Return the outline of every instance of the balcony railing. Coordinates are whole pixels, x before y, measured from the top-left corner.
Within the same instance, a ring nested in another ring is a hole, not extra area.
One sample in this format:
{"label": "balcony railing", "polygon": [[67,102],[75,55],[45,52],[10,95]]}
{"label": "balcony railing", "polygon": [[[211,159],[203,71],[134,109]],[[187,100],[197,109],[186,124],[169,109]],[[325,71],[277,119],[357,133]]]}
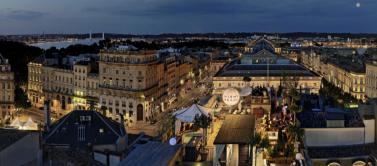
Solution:
{"label": "balcony railing", "polygon": [[147,91],[153,88],[158,86],[158,83],[155,84],[150,86],[144,89],[133,89],[129,87],[124,87],[118,86],[118,87],[114,85],[98,85],[102,88],[114,89],[127,91],[138,92]]}

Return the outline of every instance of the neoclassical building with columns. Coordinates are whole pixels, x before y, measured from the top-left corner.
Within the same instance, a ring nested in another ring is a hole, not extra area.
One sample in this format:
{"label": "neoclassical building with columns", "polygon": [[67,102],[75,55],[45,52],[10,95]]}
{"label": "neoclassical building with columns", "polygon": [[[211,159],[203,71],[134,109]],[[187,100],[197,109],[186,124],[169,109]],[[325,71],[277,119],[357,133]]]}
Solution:
{"label": "neoclassical building with columns", "polygon": [[[282,75],[282,70],[292,74],[299,73],[300,78],[299,83],[298,90],[301,88],[302,93],[318,93],[320,86],[321,78],[318,74],[296,63],[295,62],[280,55],[281,49],[272,42],[264,38],[259,38],[246,46],[241,56],[225,64],[213,77],[213,81],[215,89],[213,94],[222,94],[226,89],[234,87],[243,88],[247,88],[259,86],[278,88]],[[249,76],[252,80],[246,83],[242,80],[244,76]]]}

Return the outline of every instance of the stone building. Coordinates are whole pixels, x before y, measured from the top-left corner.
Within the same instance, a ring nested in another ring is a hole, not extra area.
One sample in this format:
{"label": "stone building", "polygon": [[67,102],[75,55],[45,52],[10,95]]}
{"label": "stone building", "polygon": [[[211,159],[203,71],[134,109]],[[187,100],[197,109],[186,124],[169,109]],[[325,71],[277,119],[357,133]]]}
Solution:
{"label": "stone building", "polygon": [[124,114],[126,119],[134,120],[132,122],[141,121],[146,121],[147,116],[157,109],[158,103],[156,100],[158,88],[157,67],[158,62],[155,51],[145,51],[135,50],[131,48],[120,50],[110,50],[104,49],[100,51],[99,70],[99,99],[101,107],[106,110],[105,115],[117,119],[120,113]]}
{"label": "stone building", "polygon": [[[74,58],[70,57],[62,58],[58,53],[45,53],[33,61],[28,64],[29,75],[28,82],[28,97],[31,102],[32,106],[42,106],[44,101],[48,99],[52,101],[51,103],[52,109],[57,111],[59,113],[66,114],[75,109],[88,109],[87,98],[88,96],[86,82],[89,73],[97,67],[95,61],[88,61],[88,58],[79,58],[81,57]],[[96,83],[99,82],[97,77]]]}
{"label": "stone building", "polygon": [[12,113],[14,109],[14,72],[11,71],[11,67],[8,61],[8,59],[3,58],[1,54],[0,55],[0,71],[1,81],[0,94],[2,95],[0,99],[0,119],[2,119],[6,116],[10,116]]}
{"label": "stone building", "polygon": [[[213,81],[215,89],[213,93],[222,95],[226,89],[234,87],[241,88],[247,88],[259,86],[260,87],[273,87],[277,88],[280,84],[280,80],[282,77],[282,68],[287,72],[292,71],[292,74],[296,73],[300,73],[299,85],[297,90],[302,90],[302,93],[318,93],[319,87],[320,87],[321,77],[317,74],[287,58],[283,57],[279,54],[280,49],[270,41],[263,38],[259,38],[249,44],[245,50],[246,50],[240,58],[229,62],[219,71],[213,76]],[[252,80],[246,83],[242,80],[244,76],[249,76]]]}
{"label": "stone building", "polygon": [[373,60],[370,60],[366,61],[366,86],[365,84],[366,89],[366,93],[365,95],[370,98],[377,98],[377,65],[377,61]]}
{"label": "stone building", "polygon": [[366,71],[365,65],[358,63],[354,63],[347,61],[333,61],[327,63],[328,67],[327,70],[327,74],[328,75],[324,76],[327,81],[334,83],[334,85],[339,87],[345,92],[349,93],[353,96],[358,99],[365,99],[365,95],[366,89],[365,90],[366,80],[366,75],[365,71]]}

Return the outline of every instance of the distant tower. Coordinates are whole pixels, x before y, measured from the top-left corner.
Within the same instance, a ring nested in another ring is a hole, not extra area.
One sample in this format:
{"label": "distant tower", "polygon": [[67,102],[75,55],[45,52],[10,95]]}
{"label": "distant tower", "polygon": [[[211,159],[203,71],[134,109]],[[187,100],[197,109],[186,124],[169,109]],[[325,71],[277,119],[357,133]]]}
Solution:
{"label": "distant tower", "polygon": [[90,39],[92,39],[91,34],[91,30],[90,33]]}
{"label": "distant tower", "polygon": [[106,39],[104,37],[104,32],[103,30],[102,39]]}

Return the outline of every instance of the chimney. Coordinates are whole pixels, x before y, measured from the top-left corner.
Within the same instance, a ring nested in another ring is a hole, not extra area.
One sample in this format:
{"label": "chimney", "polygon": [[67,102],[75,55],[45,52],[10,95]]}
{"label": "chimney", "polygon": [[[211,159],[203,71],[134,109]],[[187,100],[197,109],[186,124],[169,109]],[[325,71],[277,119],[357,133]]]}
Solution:
{"label": "chimney", "polygon": [[49,128],[51,124],[51,114],[50,116],[51,111],[50,100],[46,100],[44,103],[44,123],[45,131],[49,132]]}
{"label": "chimney", "polygon": [[120,114],[120,122],[121,128],[124,128],[124,118],[123,114]]}
{"label": "chimney", "polygon": [[73,64],[76,64],[77,63],[76,59],[74,59]]}
{"label": "chimney", "polygon": [[90,110],[93,110],[94,112],[94,100],[90,100]]}

